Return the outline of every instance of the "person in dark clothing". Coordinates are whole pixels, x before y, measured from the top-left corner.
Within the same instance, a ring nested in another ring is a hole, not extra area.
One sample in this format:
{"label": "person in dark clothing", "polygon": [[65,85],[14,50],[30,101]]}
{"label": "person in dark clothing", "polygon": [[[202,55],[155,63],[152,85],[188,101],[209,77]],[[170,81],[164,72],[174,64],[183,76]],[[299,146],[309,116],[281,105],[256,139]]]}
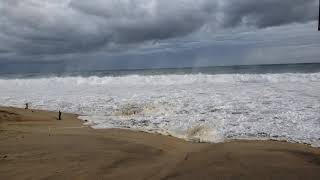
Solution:
{"label": "person in dark clothing", "polygon": [[27,110],[29,107],[29,103],[25,103],[25,109]]}
{"label": "person in dark clothing", "polygon": [[59,116],[58,120],[62,120],[61,117],[62,114],[60,110],[59,112]]}

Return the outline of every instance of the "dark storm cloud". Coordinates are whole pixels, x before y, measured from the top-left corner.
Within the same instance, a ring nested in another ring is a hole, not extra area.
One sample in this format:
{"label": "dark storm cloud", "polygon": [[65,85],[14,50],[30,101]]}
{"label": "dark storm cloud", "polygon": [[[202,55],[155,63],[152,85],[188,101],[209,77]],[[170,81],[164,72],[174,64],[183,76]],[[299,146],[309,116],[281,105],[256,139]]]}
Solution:
{"label": "dark storm cloud", "polygon": [[146,0],[118,1],[109,1],[97,0],[95,5],[91,1],[83,0],[79,0],[70,2],[70,7],[84,14],[102,19],[106,22],[105,27],[111,29],[112,40],[118,43],[130,43],[141,42],[149,40],[159,40],[184,36],[197,30],[207,22],[210,17],[210,21],[215,21],[214,13],[217,5],[215,1],[202,0],[198,1],[182,0],[177,1],[167,0],[158,0],[154,1]]}
{"label": "dark storm cloud", "polygon": [[89,0],[0,0],[0,54],[8,53],[21,55],[53,55],[95,51],[114,52],[122,52],[143,45],[148,41],[153,41],[182,38],[195,32],[201,32],[203,27],[212,28],[211,32],[222,31],[227,27],[248,26],[254,26],[260,28],[272,26],[278,26],[290,23],[301,23],[315,20],[317,16],[316,6],[317,0],[196,0]]}
{"label": "dark storm cloud", "polygon": [[21,54],[52,54],[71,53],[79,51],[85,51],[103,48],[107,51],[117,51],[126,48],[127,44],[138,43],[144,42],[150,40],[159,40],[184,36],[197,30],[206,22],[206,18],[212,15],[216,4],[205,0],[195,2],[187,0],[182,0],[174,2],[167,0],[158,1],[140,0],[125,1],[113,0],[106,1],[98,0],[91,1],[75,0],[71,1],[61,0],[54,1],[38,0],[5,0],[0,2],[0,41],[6,42],[6,46]]}

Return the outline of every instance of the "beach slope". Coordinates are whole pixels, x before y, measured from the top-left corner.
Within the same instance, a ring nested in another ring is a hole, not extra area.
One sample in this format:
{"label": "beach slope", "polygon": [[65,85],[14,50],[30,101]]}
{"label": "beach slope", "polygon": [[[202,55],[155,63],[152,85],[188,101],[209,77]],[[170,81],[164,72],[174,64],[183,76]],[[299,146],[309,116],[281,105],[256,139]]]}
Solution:
{"label": "beach slope", "polygon": [[110,130],[95,130],[83,125],[74,114],[62,114],[63,121],[56,120],[58,113],[45,111],[20,109],[8,107],[0,107],[0,179],[82,179],[128,179],[132,180],[153,179],[169,180],[174,179],[186,180],[193,179],[320,179],[320,148],[313,148],[307,145],[270,141],[239,141],[217,144],[192,143],[166,136],[114,129]]}

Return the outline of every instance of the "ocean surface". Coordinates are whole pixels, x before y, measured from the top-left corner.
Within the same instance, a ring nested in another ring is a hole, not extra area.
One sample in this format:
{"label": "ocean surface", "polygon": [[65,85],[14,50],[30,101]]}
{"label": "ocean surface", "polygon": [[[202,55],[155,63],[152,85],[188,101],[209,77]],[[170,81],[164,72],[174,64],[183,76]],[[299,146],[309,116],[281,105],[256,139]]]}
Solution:
{"label": "ocean surface", "polygon": [[320,147],[320,64],[295,64],[290,65],[237,66],[223,67],[135,70],[120,70],[64,73],[46,73],[4,74],[0,72],[0,105],[7,106],[24,107],[24,103],[30,103],[31,108],[75,113],[79,114],[81,119],[88,120],[87,124],[95,128],[122,128],[174,136],[190,141],[201,142],[222,142],[237,139],[262,140],[270,139],[309,144],[316,147]]}

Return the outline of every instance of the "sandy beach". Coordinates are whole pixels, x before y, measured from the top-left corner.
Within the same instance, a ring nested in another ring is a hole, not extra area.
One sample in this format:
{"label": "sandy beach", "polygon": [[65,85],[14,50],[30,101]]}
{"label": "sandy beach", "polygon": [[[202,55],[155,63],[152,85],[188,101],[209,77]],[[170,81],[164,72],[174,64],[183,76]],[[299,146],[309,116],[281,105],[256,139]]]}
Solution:
{"label": "sandy beach", "polygon": [[28,110],[5,107],[0,107],[0,179],[78,179],[128,179],[132,180],[153,179],[161,179],[165,180],[178,179],[288,179],[320,179],[320,149],[301,144],[292,144],[284,142],[266,141],[238,141],[216,144],[193,143],[170,137],[160,135],[114,129],[110,130],[95,130],[85,126],[77,119],[77,115],[69,114],[63,114],[63,121],[57,121],[57,112],[51,112],[35,110]]}

